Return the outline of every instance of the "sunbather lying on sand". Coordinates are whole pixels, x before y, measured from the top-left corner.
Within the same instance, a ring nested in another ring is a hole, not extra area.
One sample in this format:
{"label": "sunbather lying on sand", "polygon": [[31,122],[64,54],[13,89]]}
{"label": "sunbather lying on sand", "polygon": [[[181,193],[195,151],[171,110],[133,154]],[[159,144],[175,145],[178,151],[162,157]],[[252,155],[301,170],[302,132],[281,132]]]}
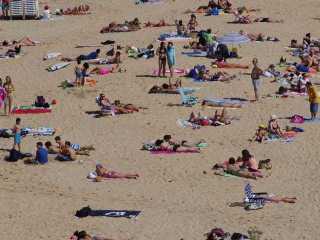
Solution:
{"label": "sunbather lying on sand", "polygon": [[257,22],[275,23],[283,23],[283,20],[274,20],[268,17],[260,17],[256,18],[249,15],[244,15],[245,13],[245,11],[240,9],[240,10],[233,13],[235,17],[235,20],[231,23],[245,24],[249,24]]}
{"label": "sunbather lying on sand", "polygon": [[242,35],[246,36],[252,41],[271,41],[275,42],[279,41],[279,39],[275,37],[265,37],[265,35],[261,33],[256,34],[252,33],[248,33],[243,31],[244,30],[240,30],[239,33]]}
{"label": "sunbather lying on sand", "polygon": [[189,117],[188,121],[195,124],[202,126],[212,126],[227,125],[231,124],[231,120],[230,119],[227,115],[227,111],[224,107],[221,112],[220,114],[218,110],[217,109],[212,117],[208,117],[202,116],[199,112],[197,116],[192,112]]}
{"label": "sunbather lying on sand", "polygon": [[163,20],[161,20],[157,23],[149,22],[151,21],[144,23],[144,27],[160,27],[171,26],[175,26],[175,24],[170,24],[165,22],[165,20],[161,19]]}
{"label": "sunbather lying on sand", "polygon": [[230,75],[229,73],[221,71],[219,71],[215,73],[210,73],[210,71],[209,69],[205,71],[199,71],[199,79],[201,79],[203,81],[219,81],[223,82],[232,80],[236,78],[236,75]]}
{"label": "sunbather lying on sand", "polygon": [[6,53],[3,55],[10,57],[14,57],[20,54],[21,54],[22,46],[20,45],[15,45],[14,48],[12,48],[8,49]]}
{"label": "sunbather lying on sand", "polygon": [[100,94],[96,99],[98,105],[101,109],[101,111],[102,113],[107,111],[108,112],[111,110],[113,110],[114,114],[126,114],[136,112],[140,111],[138,110],[140,109],[144,109],[146,108],[138,107],[134,106],[136,105],[130,104],[124,104],[119,101],[121,100],[115,100],[114,103],[110,102],[111,101],[107,98],[106,98],[104,94]]}
{"label": "sunbather lying on sand", "polygon": [[132,21],[127,22],[127,21],[123,24],[118,24],[114,22],[111,22],[108,26],[103,28],[100,32],[101,33],[118,32],[125,32],[136,31],[141,29],[140,22],[138,18],[136,18]]}
{"label": "sunbather lying on sand", "polygon": [[224,68],[231,68],[248,69],[249,67],[249,65],[243,64],[229,63],[225,61],[221,60],[217,60],[213,62],[212,61],[212,65],[213,67]]}
{"label": "sunbather lying on sand", "polygon": [[113,240],[113,239],[102,237],[92,236],[86,233],[86,231],[77,231],[75,232],[74,232],[72,236],[68,239],[71,240]]}
{"label": "sunbather lying on sand", "polygon": [[35,45],[40,44],[40,42],[32,40],[32,39],[28,37],[25,37],[21,39],[16,41],[16,40],[11,41],[5,40],[0,43],[0,45],[5,47],[18,45],[25,46],[37,46]]}
{"label": "sunbather lying on sand", "polygon": [[[116,179],[137,179],[139,176],[139,174],[125,174],[113,171],[109,171],[100,164],[98,164],[96,165],[96,169],[95,171],[96,175],[94,179],[95,181],[99,182],[103,180],[104,179],[108,179],[112,178]],[[90,179],[90,174],[89,177]]]}
{"label": "sunbather lying on sand", "polygon": [[182,87],[182,84],[180,79],[177,79],[175,83],[173,84],[172,85],[171,80],[169,77],[169,84],[165,83],[160,86],[155,85],[150,89],[148,93],[167,93],[178,94],[180,93],[176,90]]}
{"label": "sunbather lying on sand", "polygon": [[157,139],[154,144],[154,149],[153,147],[152,151],[166,151],[181,152],[185,152],[189,151],[196,152],[200,152],[199,148],[193,147],[186,147],[179,144],[173,144],[160,139]]}

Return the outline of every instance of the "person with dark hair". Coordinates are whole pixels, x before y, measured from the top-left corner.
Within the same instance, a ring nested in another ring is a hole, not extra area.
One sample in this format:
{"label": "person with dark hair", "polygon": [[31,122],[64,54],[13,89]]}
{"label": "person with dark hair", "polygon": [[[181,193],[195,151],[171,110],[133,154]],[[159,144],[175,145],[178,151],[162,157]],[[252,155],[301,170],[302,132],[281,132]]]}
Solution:
{"label": "person with dark hair", "polygon": [[245,149],[243,150],[242,151],[242,156],[237,161],[241,163],[240,167],[243,168],[245,168],[249,170],[251,172],[259,172],[258,168],[258,164],[254,156],[246,149]]}
{"label": "person with dark hair", "polygon": [[258,59],[256,58],[252,59],[253,67],[251,74],[251,78],[254,90],[255,97],[255,101],[259,101],[260,97],[259,89],[260,89],[261,82],[260,78],[263,74],[263,72],[258,66]]}
{"label": "person with dark hair", "polygon": [[48,163],[48,153],[47,149],[43,147],[43,143],[41,142],[37,142],[36,145],[37,151],[36,149],[36,154],[34,158],[30,157],[26,158],[24,162],[26,164],[40,164],[42,165]]}
{"label": "person with dark hair", "polygon": [[21,125],[21,120],[20,118],[16,118],[15,124],[12,130],[12,131],[14,135],[14,140],[13,149],[17,149],[15,148],[18,147],[18,151],[21,152],[21,138],[22,140],[21,132],[21,128],[20,123]]}
{"label": "person with dark hair", "polygon": [[84,60],[88,60],[97,59],[99,56],[101,51],[100,49],[96,49],[96,51],[94,51],[86,55],[81,55],[76,59]]}
{"label": "person with dark hair", "polygon": [[76,76],[75,80],[76,86],[80,86],[82,74],[81,67],[81,60],[79,57],[77,60],[77,63],[74,69],[75,75]]}
{"label": "person with dark hair", "polygon": [[195,32],[196,30],[197,25],[198,27],[198,21],[197,23],[196,15],[192,14],[188,23],[188,28],[189,32]]}
{"label": "person with dark hair", "polygon": [[182,20],[176,20],[175,22],[177,30],[177,35],[180,36],[185,36],[187,31],[186,32],[186,28],[185,25],[184,25]]}
{"label": "person with dark hair", "polygon": [[165,42],[161,42],[159,48],[157,49],[156,54],[158,57],[158,66],[159,64],[158,71],[158,76],[160,77],[161,75],[161,73],[164,78],[166,74],[166,69],[167,55],[167,51],[166,47]]}
{"label": "person with dark hair", "polygon": [[44,164],[48,163],[48,153],[47,148],[46,150],[43,146],[43,143],[41,142],[39,142],[36,144],[37,148],[35,161],[40,164]]}
{"label": "person with dark hair", "polygon": [[65,141],[64,148],[63,146],[59,153],[57,157],[57,160],[64,161],[75,161],[76,159],[76,154],[74,150],[72,149],[71,144],[69,141]]}
{"label": "person with dark hair", "polygon": [[82,87],[85,85],[85,79],[88,75],[87,72],[89,68],[89,65],[86,61],[83,65],[83,67],[81,69],[81,79],[80,83]]}

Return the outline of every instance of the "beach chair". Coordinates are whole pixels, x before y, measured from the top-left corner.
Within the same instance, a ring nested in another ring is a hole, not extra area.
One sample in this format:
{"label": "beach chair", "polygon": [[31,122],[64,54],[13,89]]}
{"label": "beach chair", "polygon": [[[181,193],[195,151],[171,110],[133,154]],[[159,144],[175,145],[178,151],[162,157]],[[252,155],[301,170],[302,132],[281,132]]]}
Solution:
{"label": "beach chair", "polygon": [[107,115],[116,116],[115,109],[116,108],[112,105],[108,106],[103,106],[100,104],[100,100],[99,96],[97,97],[96,98],[96,102],[99,107],[100,107],[102,115]]}
{"label": "beach chair", "polygon": [[187,95],[192,93],[190,92],[184,91],[184,89],[183,88],[179,88],[178,91],[180,95],[181,99],[181,104],[185,106],[192,106],[196,104],[197,104],[198,100],[198,98],[194,96],[190,95]]}

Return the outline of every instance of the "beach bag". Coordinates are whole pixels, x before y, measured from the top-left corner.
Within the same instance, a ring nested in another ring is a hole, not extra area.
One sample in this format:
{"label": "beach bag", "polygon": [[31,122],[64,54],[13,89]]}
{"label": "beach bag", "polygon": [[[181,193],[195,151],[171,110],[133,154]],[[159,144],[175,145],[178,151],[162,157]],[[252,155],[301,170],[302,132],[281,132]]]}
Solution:
{"label": "beach bag", "polygon": [[304,117],[300,115],[295,114],[295,115],[292,116],[290,120],[291,123],[301,124],[304,123]]}

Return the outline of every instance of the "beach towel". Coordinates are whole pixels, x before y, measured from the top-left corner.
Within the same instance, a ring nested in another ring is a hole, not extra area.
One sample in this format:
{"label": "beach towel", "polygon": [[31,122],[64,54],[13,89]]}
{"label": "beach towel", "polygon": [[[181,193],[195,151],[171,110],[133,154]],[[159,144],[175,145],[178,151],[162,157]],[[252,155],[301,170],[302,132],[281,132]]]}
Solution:
{"label": "beach towel", "polygon": [[191,37],[181,36],[177,35],[177,33],[163,33],[165,34],[161,34],[158,40],[158,41],[169,42],[189,42],[193,40]]}
{"label": "beach towel", "polygon": [[54,128],[42,127],[34,128],[30,128],[26,127],[28,128],[22,128],[21,133],[22,135],[27,136],[53,136],[55,134],[55,130]]}
{"label": "beach towel", "polygon": [[48,66],[46,70],[50,72],[53,72],[64,68],[70,65],[72,63],[66,62],[62,62]]}
{"label": "beach towel", "polygon": [[190,153],[201,153],[197,150],[190,149],[182,150],[177,149],[177,151],[169,150],[151,150],[150,153],[156,155],[164,155],[173,154]]}
{"label": "beach towel", "polygon": [[182,52],[182,54],[187,56],[190,57],[207,57],[207,55],[208,55],[206,51],[200,51],[194,50],[196,51],[186,52]]}
{"label": "beach towel", "polygon": [[213,98],[205,98],[203,101],[203,105],[208,106],[219,107],[236,108],[241,108],[243,106],[243,102],[242,102],[238,100],[225,99]]}
{"label": "beach towel", "polygon": [[110,209],[104,210],[93,210],[88,206],[77,211],[75,215],[76,217],[80,218],[89,217],[87,216],[96,217],[100,216],[104,217],[121,218],[126,218],[130,219],[135,218],[141,213],[141,211],[127,210],[108,210]]}
{"label": "beach towel", "polygon": [[150,4],[150,5],[163,3],[163,0],[136,0],[135,3],[136,5],[143,4]]}
{"label": "beach towel", "polygon": [[12,114],[34,114],[51,113],[52,111],[52,109],[48,108],[39,108],[31,106],[19,106],[21,107],[16,107],[12,110]]}
{"label": "beach towel", "polygon": [[171,47],[167,47],[167,62],[169,66],[174,66],[176,64],[176,60],[175,47],[173,46]]}

